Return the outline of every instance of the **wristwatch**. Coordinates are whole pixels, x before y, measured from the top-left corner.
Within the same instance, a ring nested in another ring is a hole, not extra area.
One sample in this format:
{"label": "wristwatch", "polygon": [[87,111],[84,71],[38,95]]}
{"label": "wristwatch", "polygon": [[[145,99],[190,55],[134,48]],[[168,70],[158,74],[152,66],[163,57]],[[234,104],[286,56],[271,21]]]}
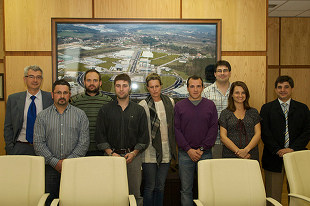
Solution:
{"label": "wristwatch", "polygon": [[205,150],[203,146],[199,147],[200,150],[204,152]]}

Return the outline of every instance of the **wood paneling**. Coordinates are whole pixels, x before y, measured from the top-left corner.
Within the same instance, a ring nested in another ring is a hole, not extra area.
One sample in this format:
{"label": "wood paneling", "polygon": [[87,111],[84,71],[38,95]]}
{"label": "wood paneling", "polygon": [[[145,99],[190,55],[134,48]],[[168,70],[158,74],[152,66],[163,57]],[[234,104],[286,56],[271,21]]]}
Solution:
{"label": "wood paneling", "polygon": [[4,0],[5,24],[5,51],[51,51],[51,18],[55,17],[72,18],[92,18],[92,0]]}
{"label": "wood paneling", "polygon": [[310,65],[310,18],[281,18],[281,65]]}
{"label": "wood paneling", "polygon": [[266,0],[195,0],[182,0],[182,18],[205,18],[222,19],[222,51],[266,51],[266,4]]}
{"label": "wood paneling", "polygon": [[[4,129],[5,112],[5,101],[0,101],[0,155],[4,155],[5,153],[5,148],[4,150],[5,144],[3,137]],[[2,63],[0,63],[0,73],[3,73],[4,71],[4,64]]]}
{"label": "wood paneling", "polygon": [[180,18],[180,0],[158,1],[160,0],[116,0],[94,0],[94,8],[95,18]]}
{"label": "wood paneling", "polygon": [[3,59],[4,57],[3,41],[3,0],[0,0],[0,59]]}
{"label": "wood paneling", "polygon": [[40,66],[43,71],[43,79],[44,77],[42,84],[41,89],[47,91],[51,91],[52,87],[52,64],[51,57],[45,56],[7,56],[6,59],[6,92],[7,90],[6,96],[7,96],[13,93],[24,91],[27,89],[25,83],[24,85],[23,76],[24,72],[23,71],[25,67],[31,65],[35,64],[39,66]]}
{"label": "wood paneling", "polygon": [[269,18],[268,21],[268,54],[267,52],[268,58],[268,65],[279,65],[279,43],[280,39],[279,38],[279,31],[280,27],[279,25],[280,19],[278,18]]}
{"label": "wood paneling", "polygon": [[292,77],[294,81],[294,90],[292,96],[292,98],[303,103],[307,104],[310,109],[310,93],[308,89],[309,87],[310,89],[310,69],[282,69],[281,71],[281,75],[288,75]]}
{"label": "wood paneling", "polygon": [[265,103],[266,91],[265,92],[266,86],[266,56],[246,56],[242,57],[238,56],[234,57],[230,56],[223,56],[222,59],[230,62],[232,68],[230,82],[239,81],[244,81],[247,85],[249,89],[250,93],[250,105],[260,111],[261,106]]}
{"label": "wood paneling", "polygon": [[268,69],[267,72],[267,102],[269,102],[274,100],[278,97],[277,96],[275,92],[275,82],[277,78],[279,75],[279,69]]}

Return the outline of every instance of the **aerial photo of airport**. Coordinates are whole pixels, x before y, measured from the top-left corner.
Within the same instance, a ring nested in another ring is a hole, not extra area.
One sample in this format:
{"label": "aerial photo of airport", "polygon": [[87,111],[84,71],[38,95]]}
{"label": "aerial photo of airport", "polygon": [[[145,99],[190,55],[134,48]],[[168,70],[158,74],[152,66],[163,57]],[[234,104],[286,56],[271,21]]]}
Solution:
{"label": "aerial photo of airport", "polygon": [[[147,94],[147,90],[145,86],[145,77],[150,73],[154,72],[159,74],[163,81],[162,93],[166,94],[172,97],[179,98],[187,97],[186,81],[188,77],[195,74],[201,76],[205,81],[205,68],[209,65],[216,63],[216,25],[208,24],[144,24],[125,23],[109,24],[98,24],[64,23],[57,25],[57,75],[58,79],[64,78],[70,83],[72,96],[79,94],[84,92],[83,81],[85,71],[91,69],[95,69],[101,73],[102,85],[102,91],[109,95],[114,94],[113,85],[113,81],[116,76],[121,73],[128,73],[132,80],[132,98],[144,98]],[[204,84],[210,84],[206,80]]]}

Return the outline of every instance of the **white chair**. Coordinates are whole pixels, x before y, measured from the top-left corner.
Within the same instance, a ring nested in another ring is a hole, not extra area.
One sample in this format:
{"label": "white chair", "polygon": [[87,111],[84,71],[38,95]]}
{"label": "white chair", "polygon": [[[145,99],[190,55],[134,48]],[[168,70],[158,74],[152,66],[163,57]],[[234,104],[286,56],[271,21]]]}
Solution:
{"label": "white chair", "polygon": [[56,206],[59,201],[59,206],[124,206],[129,204],[132,206],[136,206],[136,201],[134,195],[129,195],[126,164],[125,158],[119,157],[101,156],[103,157],[87,157],[68,159],[63,160],[60,188],[59,199],[53,200],[51,206]]}
{"label": "white chair", "polygon": [[233,158],[228,159],[221,159],[203,160],[198,162],[198,200],[193,201],[199,206],[249,206],[266,206],[266,199],[274,205],[282,205],[272,198],[266,198],[265,190],[260,170],[259,163],[255,160],[249,160]]}
{"label": "white chair", "polygon": [[5,155],[0,157],[0,205],[7,206],[44,206],[46,199],[49,194],[45,194],[45,165],[44,158],[39,156],[15,155]]}
{"label": "white chair", "polygon": [[303,151],[298,151],[290,153],[285,154],[283,157],[286,175],[288,180],[290,191],[289,198],[290,196],[290,206],[297,206],[310,205],[310,150],[305,150]]}

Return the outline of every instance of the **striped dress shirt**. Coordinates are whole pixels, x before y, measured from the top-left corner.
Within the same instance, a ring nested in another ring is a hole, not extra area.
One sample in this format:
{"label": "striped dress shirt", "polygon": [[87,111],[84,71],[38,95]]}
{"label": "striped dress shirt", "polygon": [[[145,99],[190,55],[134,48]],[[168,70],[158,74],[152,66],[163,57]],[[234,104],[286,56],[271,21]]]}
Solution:
{"label": "striped dress shirt", "polygon": [[71,158],[84,157],[88,149],[89,145],[89,122],[85,112],[69,104],[63,113],[61,114],[58,112],[54,104],[53,105],[44,110],[38,114],[35,124],[34,129],[34,139],[33,143],[36,154],[45,158],[45,163],[51,165],[49,166],[55,167],[59,160]]}

